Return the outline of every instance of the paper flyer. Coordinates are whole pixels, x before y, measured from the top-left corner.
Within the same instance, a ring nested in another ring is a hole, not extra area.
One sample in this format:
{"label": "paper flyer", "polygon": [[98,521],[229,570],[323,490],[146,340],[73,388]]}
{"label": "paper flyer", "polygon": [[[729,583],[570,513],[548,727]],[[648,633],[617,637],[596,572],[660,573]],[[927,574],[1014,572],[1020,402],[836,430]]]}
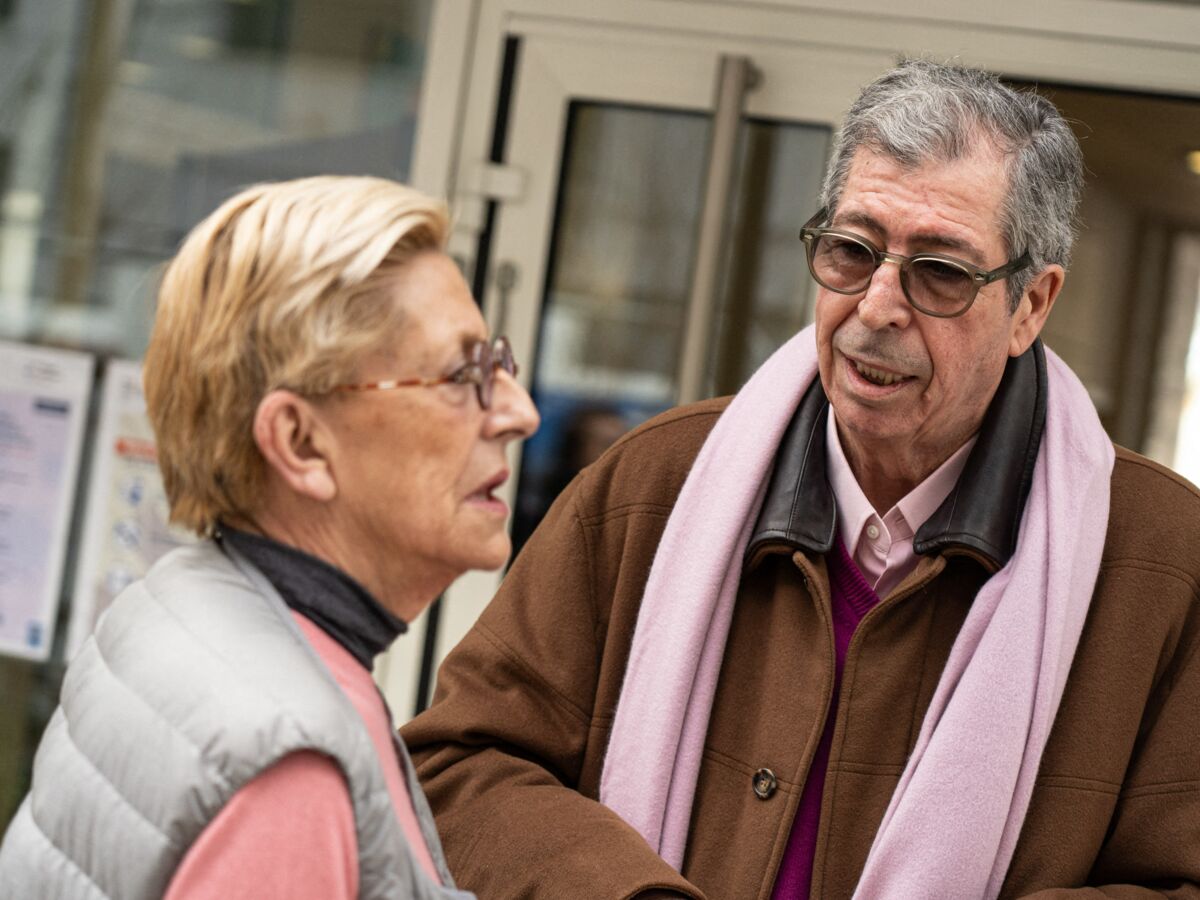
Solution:
{"label": "paper flyer", "polygon": [[80,563],[77,568],[66,657],[72,658],[99,618],[124,587],[143,576],[160,555],[192,539],[187,533],[168,524],[169,507],[158,468],[153,432],[146,414],[139,363],[122,360],[110,360],[106,367],[91,468]]}
{"label": "paper flyer", "polygon": [[63,569],[93,375],[93,357],[87,354],[0,341],[0,653],[38,661],[45,660],[50,652],[61,593]]}

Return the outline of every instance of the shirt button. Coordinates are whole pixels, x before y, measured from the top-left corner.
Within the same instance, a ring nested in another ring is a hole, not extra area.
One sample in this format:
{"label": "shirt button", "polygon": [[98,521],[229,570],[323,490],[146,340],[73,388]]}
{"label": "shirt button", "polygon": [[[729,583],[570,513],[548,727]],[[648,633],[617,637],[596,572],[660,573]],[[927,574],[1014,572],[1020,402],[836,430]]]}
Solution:
{"label": "shirt button", "polygon": [[867,526],[866,531],[867,536],[872,540],[878,539],[880,535],[880,531],[879,527],[872,523]]}
{"label": "shirt button", "polygon": [[754,773],[752,782],[754,793],[760,799],[764,800],[768,799],[776,792],[778,784],[776,776],[770,768],[761,768]]}

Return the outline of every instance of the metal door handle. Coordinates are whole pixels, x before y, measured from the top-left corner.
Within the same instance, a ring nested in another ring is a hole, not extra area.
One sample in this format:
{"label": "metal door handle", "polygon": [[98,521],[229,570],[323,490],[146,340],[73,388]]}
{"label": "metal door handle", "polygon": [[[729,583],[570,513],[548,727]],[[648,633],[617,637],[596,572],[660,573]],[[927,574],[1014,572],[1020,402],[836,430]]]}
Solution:
{"label": "metal door handle", "polygon": [[492,311],[490,326],[492,335],[500,335],[505,333],[508,314],[510,293],[517,283],[519,274],[517,266],[509,260],[498,262],[493,276],[496,293],[496,301]]}
{"label": "metal door handle", "polygon": [[678,374],[678,403],[687,403],[703,398],[711,333],[717,300],[722,249],[726,245],[727,215],[733,184],[737,139],[746,94],[760,83],[761,75],[748,57],[721,56],[717,82],[716,103],[710,139],[704,199],[700,219]]}

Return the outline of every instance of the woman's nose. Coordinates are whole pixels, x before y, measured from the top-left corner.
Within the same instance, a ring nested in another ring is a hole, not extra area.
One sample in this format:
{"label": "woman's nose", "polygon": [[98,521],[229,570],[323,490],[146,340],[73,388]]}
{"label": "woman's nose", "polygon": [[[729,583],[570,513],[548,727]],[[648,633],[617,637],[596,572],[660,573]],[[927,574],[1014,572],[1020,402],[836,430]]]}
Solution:
{"label": "woman's nose", "polygon": [[497,370],[495,377],[492,402],[489,417],[494,435],[504,437],[508,440],[524,439],[535,433],[540,423],[540,417],[530,395],[514,376],[503,370]]}

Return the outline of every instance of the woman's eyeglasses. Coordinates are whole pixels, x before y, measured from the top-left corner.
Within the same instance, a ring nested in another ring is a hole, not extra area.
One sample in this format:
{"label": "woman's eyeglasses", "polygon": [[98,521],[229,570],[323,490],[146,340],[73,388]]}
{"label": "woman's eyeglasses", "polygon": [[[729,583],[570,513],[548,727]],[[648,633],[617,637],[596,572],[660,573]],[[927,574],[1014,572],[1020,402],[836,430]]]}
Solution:
{"label": "woman's eyeglasses", "polygon": [[981,287],[1007,277],[1027,267],[1031,261],[1027,253],[995,269],[987,271],[963,260],[937,253],[921,253],[910,256],[884,252],[863,237],[851,232],[815,226],[826,218],[826,210],[822,209],[801,229],[800,238],[805,243],[810,271],[817,283],[836,293],[855,294],[866,290],[876,270],[886,261],[899,265],[901,287],[910,305],[926,315],[947,318],[961,315],[969,309]]}
{"label": "woman's eyeglasses", "polygon": [[514,377],[518,371],[508,339],[502,335],[493,341],[477,341],[467,347],[467,362],[450,374],[435,378],[413,378],[365,383],[335,385],[329,392],[351,392],[384,391],[408,387],[432,387],[445,384],[473,384],[482,410],[488,410],[491,404],[496,370],[502,370]]}

